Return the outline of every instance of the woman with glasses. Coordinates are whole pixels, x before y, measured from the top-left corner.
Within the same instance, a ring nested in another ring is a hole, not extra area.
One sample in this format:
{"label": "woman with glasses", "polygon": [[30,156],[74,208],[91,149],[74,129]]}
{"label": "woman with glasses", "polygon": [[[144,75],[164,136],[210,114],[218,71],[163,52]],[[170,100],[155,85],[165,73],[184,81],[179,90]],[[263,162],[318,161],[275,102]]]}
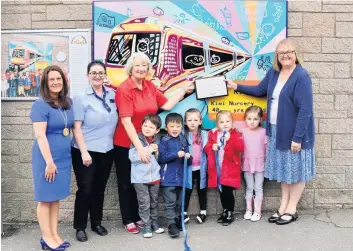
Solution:
{"label": "woman with glasses", "polygon": [[106,69],[104,64],[99,61],[93,61],[87,65],[87,76],[89,81],[89,85],[84,92],[78,95],[73,98],[74,119],[75,119],[73,132],[74,134],[71,151],[72,155],[72,162],[78,188],[76,195],[74,213],[74,222],[73,226],[76,230],[76,236],[77,240],[84,242],[88,240],[86,232],[88,213],[90,214],[91,230],[102,236],[107,235],[108,231],[101,225],[103,211],[104,195],[107,182],[109,178],[114,158],[113,143],[113,136],[118,120],[118,116],[114,98],[116,93],[111,89],[103,85],[106,79]]}
{"label": "woman with glasses", "polygon": [[129,159],[129,149],[132,142],[138,152],[140,160],[144,163],[150,163],[150,154],[142,144],[139,139],[137,133],[141,132],[141,127],[144,116],[150,113],[156,114],[158,109],[169,110],[173,108],[184,96],[187,92],[191,92],[194,88],[193,82],[187,82],[169,99],[162,94],[151,81],[147,80],[146,78],[152,69],[152,65],[149,57],[145,54],[140,52],[132,55],[129,59],[125,67],[125,71],[129,77],[121,84],[117,90],[116,99],[117,106],[119,110],[119,120],[114,137],[116,172],[118,184],[119,201],[122,219],[124,225],[127,232],[135,234],[139,232],[139,227],[143,227],[138,212],[138,205],[136,192],[131,182],[131,163]]}
{"label": "woman with glasses", "polygon": [[263,97],[267,96],[267,136],[269,136],[269,142],[267,147],[265,167],[265,177],[281,183],[281,189],[282,195],[281,204],[277,212],[268,219],[270,223],[275,223],[278,225],[282,225],[290,223],[298,218],[297,210],[297,206],[307,181],[311,181],[315,174],[314,133],[313,100],[312,82],[308,73],[301,65],[301,60],[298,49],[290,39],[284,39],[277,46],[273,64],[273,68],[268,71],[264,79],[256,86],[244,86],[228,82],[228,87],[245,94],[257,97]]}

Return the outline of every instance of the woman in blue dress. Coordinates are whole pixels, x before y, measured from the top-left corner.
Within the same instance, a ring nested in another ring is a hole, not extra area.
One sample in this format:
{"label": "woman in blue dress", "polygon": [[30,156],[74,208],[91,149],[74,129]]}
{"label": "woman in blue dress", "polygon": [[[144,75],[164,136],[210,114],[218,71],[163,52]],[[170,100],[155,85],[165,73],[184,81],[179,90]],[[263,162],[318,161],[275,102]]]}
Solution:
{"label": "woman in blue dress", "polygon": [[52,65],[45,68],[41,82],[40,94],[40,98],[33,103],[30,115],[33,125],[36,139],[34,142],[32,150],[32,166],[34,185],[34,193],[35,199],[38,203],[37,210],[37,215],[42,235],[40,242],[43,249],[52,250],[63,250],[71,245],[67,242],[64,242],[58,234],[59,201],[68,197],[70,193],[71,175],[71,147],[70,130],[74,123],[74,119],[71,100],[68,96],[68,86],[63,71],[57,66]]}
{"label": "woman in blue dress", "polygon": [[298,217],[297,210],[297,206],[305,187],[305,183],[312,180],[315,175],[314,131],[313,100],[312,82],[308,73],[301,65],[301,59],[299,55],[299,51],[293,42],[288,39],[284,39],[277,45],[273,65],[259,85],[255,86],[246,86],[228,83],[228,87],[245,94],[258,97],[263,97],[267,96],[267,119],[268,123],[267,130],[269,141],[267,148],[265,168],[265,177],[271,180],[281,182],[281,189],[282,195],[281,204],[277,212],[268,219],[270,223],[275,223],[278,225],[283,225],[295,221]]}

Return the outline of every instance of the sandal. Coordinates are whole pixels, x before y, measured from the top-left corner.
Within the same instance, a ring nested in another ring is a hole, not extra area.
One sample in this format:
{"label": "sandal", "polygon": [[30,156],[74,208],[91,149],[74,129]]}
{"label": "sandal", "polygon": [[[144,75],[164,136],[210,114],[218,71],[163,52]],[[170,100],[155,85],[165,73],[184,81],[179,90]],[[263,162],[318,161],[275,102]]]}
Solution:
{"label": "sandal", "polygon": [[[282,214],[279,218],[276,223],[278,225],[283,225],[288,224],[292,222],[297,220],[298,219],[298,215],[297,212],[293,214],[287,213]],[[282,219],[282,216],[288,216],[292,217],[288,220],[286,220]]]}
{"label": "sandal", "polygon": [[277,216],[272,215],[272,216],[268,218],[268,222],[271,223],[276,223],[279,219],[281,216],[281,215],[277,209],[276,215],[277,213]]}

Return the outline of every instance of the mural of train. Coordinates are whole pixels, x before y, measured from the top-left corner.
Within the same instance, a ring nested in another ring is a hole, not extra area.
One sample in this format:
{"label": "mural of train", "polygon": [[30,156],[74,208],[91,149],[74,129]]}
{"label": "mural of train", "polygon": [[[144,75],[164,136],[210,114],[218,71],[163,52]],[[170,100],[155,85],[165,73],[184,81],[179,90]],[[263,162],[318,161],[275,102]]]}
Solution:
{"label": "mural of train", "polygon": [[167,22],[156,17],[151,17],[137,17],[129,18],[119,24],[113,29],[107,51],[105,61],[108,76],[112,79],[113,86],[116,87],[126,79],[124,68],[131,54],[135,52],[142,52],[148,55],[152,62],[153,68],[149,78],[167,97],[171,96],[178,87],[186,81],[209,76],[222,75],[232,70],[240,65],[250,58],[250,56],[236,50],[231,46],[209,40],[204,37],[186,30],[179,26]]}
{"label": "mural of train", "polygon": [[43,55],[39,52],[33,49],[24,47],[22,46],[16,46],[13,50],[10,65],[12,69],[16,69],[16,68],[20,71],[27,68],[33,64],[40,60]]}

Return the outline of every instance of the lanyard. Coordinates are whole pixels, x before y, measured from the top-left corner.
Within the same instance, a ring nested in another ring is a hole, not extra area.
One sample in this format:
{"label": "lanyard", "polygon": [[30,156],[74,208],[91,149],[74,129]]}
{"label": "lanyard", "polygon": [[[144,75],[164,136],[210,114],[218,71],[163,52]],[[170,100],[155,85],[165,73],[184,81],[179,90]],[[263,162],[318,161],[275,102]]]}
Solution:
{"label": "lanyard", "polygon": [[102,86],[103,92],[103,98],[102,98],[96,94],[95,90],[92,88],[94,96],[102,102],[103,106],[109,113],[111,112],[111,108],[109,106],[106,102],[106,96],[107,92],[104,87],[105,86]]}
{"label": "lanyard", "polygon": [[[219,163],[219,151],[216,151],[215,155],[216,159],[217,178],[218,188],[222,193],[222,187],[220,183],[221,167],[222,163]],[[220,137],[220,141],[221,145],[219,147],[218,145],[218,150],[220,150],[222,146],[223,147],[224,147],[225,141],[225,136],[227,132],[228,131],[224,130],[222,136]]]}
{"label": "lanyard", "polygon": [[184,163],[183,178],[182,195],[182,204],[181,209],[182,207],[181,214],[181,220],[184,237],[184,251],[191,251],[191,248],[189,247],[187,242],[188,238],[187,230],[186,229],[184,219],[185,198],[186,182],[186,178],[185,180],[187,169],[187,160],[185,156],[184,158]]}

